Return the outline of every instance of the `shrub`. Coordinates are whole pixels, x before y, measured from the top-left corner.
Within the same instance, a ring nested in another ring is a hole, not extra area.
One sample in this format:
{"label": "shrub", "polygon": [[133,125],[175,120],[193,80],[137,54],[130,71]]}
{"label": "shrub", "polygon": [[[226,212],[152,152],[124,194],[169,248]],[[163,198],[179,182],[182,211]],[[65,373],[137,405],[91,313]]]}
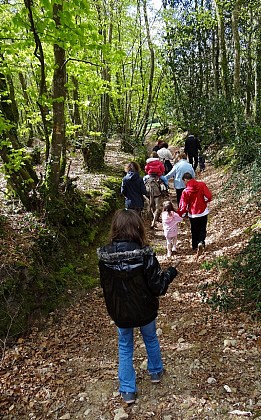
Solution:
{"label": "shrub", "polygon": [[216,309],[223,310],[238,308],[242,310],[251,312],[253,315],[260,316],[261,312],[261,269],[260,265],[261,255],[261,233],[255,233],[245,248],[231,261],[225,258],[219,258],[211,263],[205,263],[202,267],[209,270],[214,268],[218,270],[218,276],[219,280],[210,284],[204,284],[201,288],[201,294],[205,302],[209,304]]}

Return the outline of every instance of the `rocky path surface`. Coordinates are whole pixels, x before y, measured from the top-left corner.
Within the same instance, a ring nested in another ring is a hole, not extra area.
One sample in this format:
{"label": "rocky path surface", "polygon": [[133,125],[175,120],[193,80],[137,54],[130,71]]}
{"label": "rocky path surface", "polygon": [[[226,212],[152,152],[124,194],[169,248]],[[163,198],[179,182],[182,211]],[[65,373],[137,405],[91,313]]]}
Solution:
{"label": "rocky path surface", "polygon": [[[28,338],[19,340],[13,348],[6,350],[1,369],[1,384],[0,418],[10,420],[39,419],[87,419],[91,420],[150,419],[164,420],[187,419],[235,419],[247,416],[261,420],[261,383],[260,379],[261,351],[260,325],[245,314],[235,312],[226,314],[213,310],[201,301],[200,286],[206,282],[211,282],[218,275],[218,271],[204,269],[203,262],[224,255],[230,256],[242,248],[247,239],[246,228],[252,224],[257,215],[243,201],[244,213],[239,205],[221,194],[224,177],[221,171],[208,167],[201,177],[215,194],[210,209],[206,251],[197,261],[190,248],[190,229],[187,221],[180,226],[178,241],[178,253],[168,260],[165,255],[165,242],[160,222],[154,230],[147,229],[150,243],[154,248],[163,267],[179,263],[178,268],[179,274],[169,288],[168,293],[160,299],[160,309],[157,326],[166,371],[160,384],[151,384],[145,367],[146,354],[142,339],[137,330],[135,338],[135,363],[139,393],[135,404],[129,407],[123,403],[117,390],[117,337],[115,327],[107,315],[101,290],[96,287],[60,314],[51,314],[43,331],[33,330]],[[175,199],[174,190],[170,189],[171,198]],[[112,159],[118,153],[111,150]]]}

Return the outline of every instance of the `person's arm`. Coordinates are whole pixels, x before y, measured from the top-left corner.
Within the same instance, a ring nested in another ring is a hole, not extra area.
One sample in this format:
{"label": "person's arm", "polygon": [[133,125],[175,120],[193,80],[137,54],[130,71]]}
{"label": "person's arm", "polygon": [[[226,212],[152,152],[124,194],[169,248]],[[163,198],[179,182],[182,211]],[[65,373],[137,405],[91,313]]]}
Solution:
{"label": "person's arm", "polygon": [[144,263],[144,271],[145,279],[147,283],[148,287],[153,295],[158,296],[164,295],[167,291],[169,285],[177,275],[177,271],[175,267],[169,267],[166,271],[162,270],[158,261],[154,253],[149,254],[145,254]]}
{"label": "person's arm", "polygon": [[122,180],[121,189],[121,194],[125,196],[126,192],[124,179]]}
{"label": "person's arm", "polygon": [[202,150],[202,148],[199,140],[197,137],[197,146],[198,150]]}
{"label": "person's arm", "polygon": [[203,190],[205,201],[210,202],[212,199],[212,193],[208,188],[206,184],[204,182]]}
{"label": "person's arm", "polygon": [[179,210],[178,208],[177,212],[183,219],[187,214],[187,201],[186,192],[185,189],[182,193],[180,200],[179,206]]}
{"label": "person's arm", "polygon": [[167,180],[171,178],[176,176],[176,169],[175,164],[169,173],[165,175],[165,177]]}
{"label": "person's arm", "polygon": [[147,193],[147,192],[145,184],[143,181],[142,177],[141,179],[140,186],[141,190],[141,194],[144,196],[145,195],[146,197]]}
{"label": "person's arm", "polygon": [[178,213],[174,212],[173,218],[175,222],[178,222],[176,223],[183,221],[183,219]]}

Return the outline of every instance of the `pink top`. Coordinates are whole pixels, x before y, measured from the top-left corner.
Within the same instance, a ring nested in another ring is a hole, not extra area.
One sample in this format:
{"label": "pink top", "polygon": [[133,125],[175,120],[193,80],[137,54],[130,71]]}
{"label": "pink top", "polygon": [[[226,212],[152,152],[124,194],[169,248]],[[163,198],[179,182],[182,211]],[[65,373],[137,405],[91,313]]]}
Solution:
{"label": "pink top", "polygon": [[178,232],[178,223],[182,221],[183,219],[177,213],[173,211],[169,214],[167,211],[163,211],[162,214],[162,223],[163,227],[164,235],[167,238],[172,238],[177,236]]}

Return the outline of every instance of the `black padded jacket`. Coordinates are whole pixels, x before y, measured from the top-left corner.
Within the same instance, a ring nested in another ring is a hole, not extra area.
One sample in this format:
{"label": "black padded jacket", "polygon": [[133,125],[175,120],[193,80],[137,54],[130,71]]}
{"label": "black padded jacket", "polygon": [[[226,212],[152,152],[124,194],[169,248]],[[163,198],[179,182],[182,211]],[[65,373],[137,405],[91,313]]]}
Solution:
{"label": "black padded jacket", "polygon": [[107,309],[110,316],[118,327],[123,328],[138,327],[146,325],[154,320],[157,316],[159,304],[158,296],[165,294],[169,284],[173,279],[177,273],[174,267],[165,271],[161,270],[159,263],[151,247],[146,246],[141,248],[138,244],[132,242],[122,241],[118,241],[97,250],[99,261],[100,280],[103,291]]}

